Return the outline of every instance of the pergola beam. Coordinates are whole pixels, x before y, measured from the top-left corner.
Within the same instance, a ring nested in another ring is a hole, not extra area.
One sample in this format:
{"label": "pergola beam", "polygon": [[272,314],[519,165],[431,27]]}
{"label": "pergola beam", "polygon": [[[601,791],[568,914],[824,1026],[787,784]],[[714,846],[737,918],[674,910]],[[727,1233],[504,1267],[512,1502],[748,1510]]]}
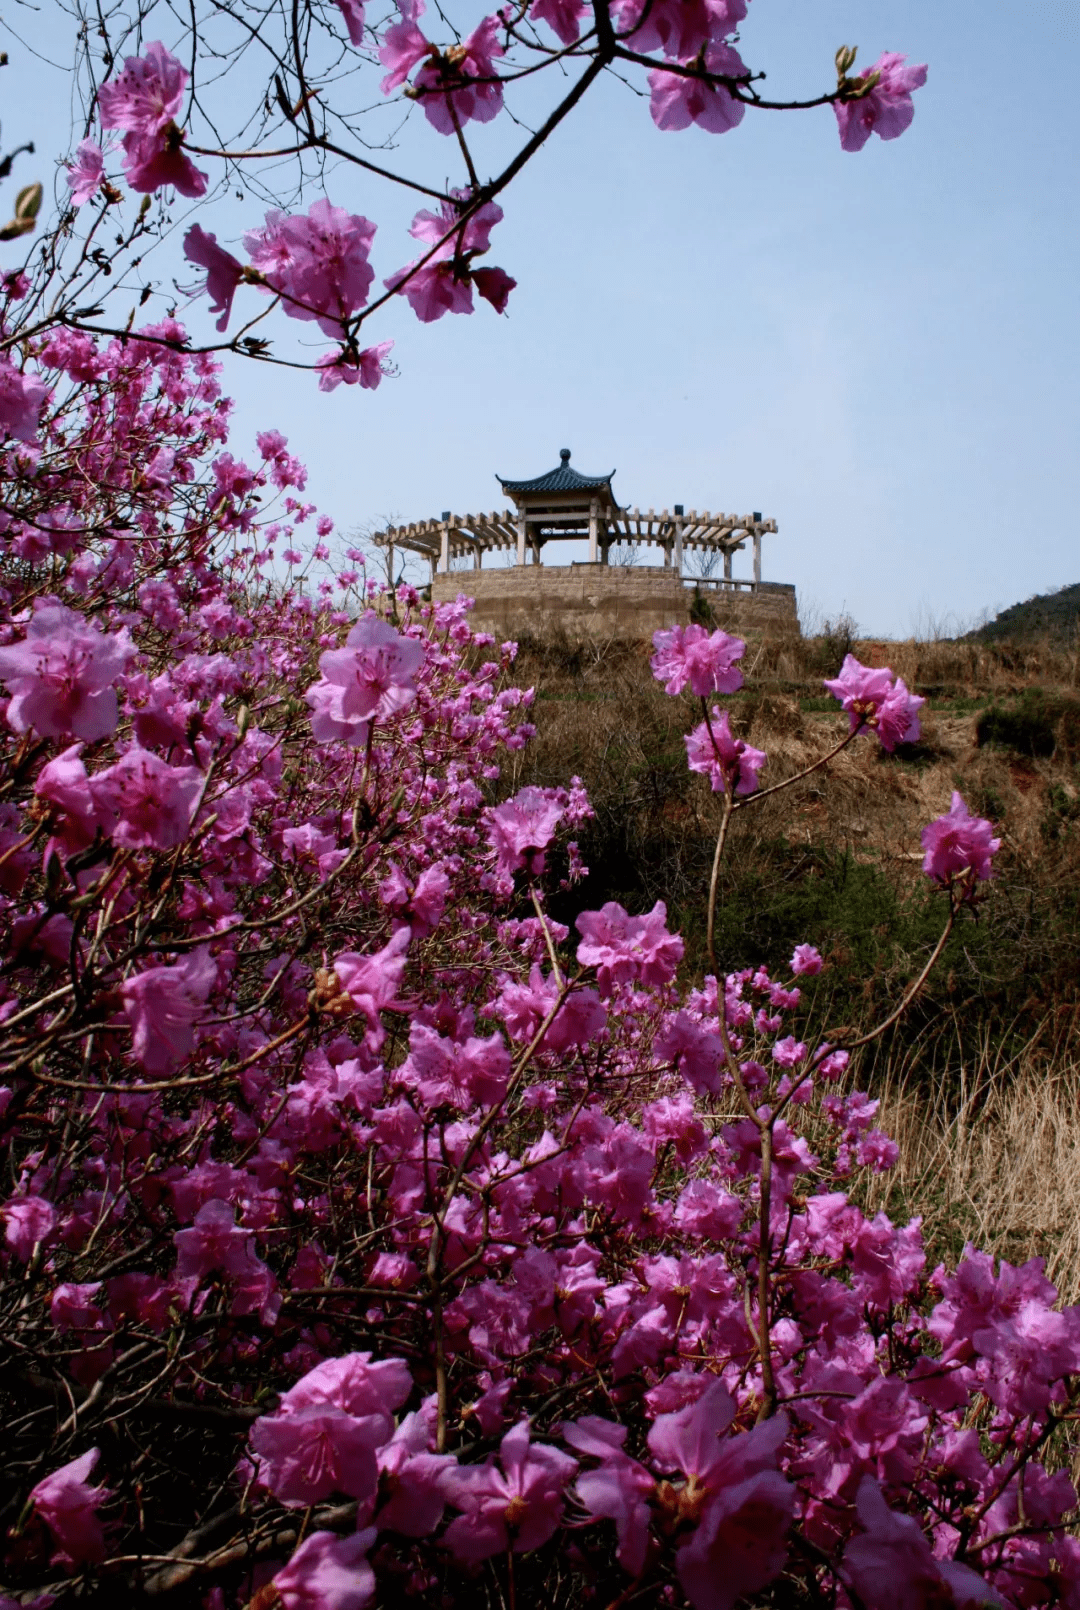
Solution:
{"label": "pergola beam", "polygon": [[486,552],[513,552],[517,563],[523,563],[531,542],[587,541],[591,562],[596,563],[596,551],[623,544],[643,544],[663,548],[665,565],[672,564],[681,573],[683,556],[687,550],[710,551],[724,555],[726,577],[730,577],[730,555],[742,549],[749,538],[754,546],[754,582],[761,582],[761,536],[777,532],[776,520],[691,510],[685,513],[600,507],[594,499],[589,505],[518,512],[496,511],[487,514],[451,515],[447,520],[427,520],[389,528],[375,537],[378,547],[398,546],[429,560],[433,572],[447,569],[454,560],[470,556],[478,569]]}

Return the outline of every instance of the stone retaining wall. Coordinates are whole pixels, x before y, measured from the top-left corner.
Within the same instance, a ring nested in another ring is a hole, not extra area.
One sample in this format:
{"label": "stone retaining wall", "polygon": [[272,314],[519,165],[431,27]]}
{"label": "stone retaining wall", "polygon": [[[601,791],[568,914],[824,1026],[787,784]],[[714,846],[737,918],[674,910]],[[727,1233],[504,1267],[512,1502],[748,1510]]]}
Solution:
{"label": "stone retaining wall", "polygon": [[[476,600],[471,620],[474,629],[492,632],[499,640],[524,635],[564,635],[570,639],[647,638],[656,630],[689,621],[695,589],[680,583],[671,570],[661,567],[628,567],[576,564],[568,566],[532,565],[442,573],[435,576],[431,593],[436,602],[449,602],[462,593]],[[711,606],[717,625],[743,636],[792,636],[800,633],[794,585],[761,582],[753,591],[701,588],[701,595]]]}

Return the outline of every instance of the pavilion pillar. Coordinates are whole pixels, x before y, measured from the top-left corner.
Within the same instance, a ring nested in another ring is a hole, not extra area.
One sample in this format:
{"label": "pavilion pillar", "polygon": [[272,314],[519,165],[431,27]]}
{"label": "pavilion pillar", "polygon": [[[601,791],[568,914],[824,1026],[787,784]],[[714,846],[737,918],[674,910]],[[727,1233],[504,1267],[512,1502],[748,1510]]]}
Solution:
{"label": "pavilion pillar", "polygon": [[723,557],[724,561],[724,577],[725,581],[732,581],[732,552],[730,548],[725,548]]}
{"label": "pavilion pillar", "polygon": [[759,530],[755,530],[753,534],[753,560],[754,580],[755,584],[760,584],[761,580],[761,534]]}
{"label": "pavilion pillar", "polygon": [[474,569],[478,571],[482,568],[483,547],[478,540],[474,548]]}
{"label": "pavilion pillar", "polygon": [[599,512],[598,502],[595,498],[590,501],[588,543],[589,541],[588,555],[589,563],[593,564],[597,563]]}
{"label": "pavilion pillar", "polygon": [[517,537],[516,564],[523,567],[525,563],[526,539],[526,520],[524,514],[520,514],[517,521]]}
{"label": "pavilion pillar", "polygon": [[443,573],[449,572],[449,527],[444,523],[440,536],[440,547],[439,570]]}
{"label": "pavilion pillar", "polygon": [[681,580],[683,564],[683,527],[681,518],[675,517],[675,530],[673,546],[673,566]]}

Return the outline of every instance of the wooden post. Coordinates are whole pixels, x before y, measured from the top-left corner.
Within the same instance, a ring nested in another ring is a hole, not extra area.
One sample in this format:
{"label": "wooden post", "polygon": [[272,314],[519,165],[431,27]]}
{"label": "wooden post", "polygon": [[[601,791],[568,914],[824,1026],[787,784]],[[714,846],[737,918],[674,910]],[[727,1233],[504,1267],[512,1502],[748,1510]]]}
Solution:
{"label": "wooden post", "polygon": [[675,520],[675,530],[673,554],[673,563],[675,569],[681,580],[683,563],[683,529],[681,517],[677,516]]}
{"label": "wooden post", "polygon": [[761,583],[761,535],[760,530],[755,529],[753,533],[754,571],[754,580],[756,586]]}
{"label": "wooden post", "polygon": [[444,523],[441,530],[440,547],[439,570],[443,573],[449,572],[449,527]]}
{"label": "wooden post", "polygon": [[516,564],[523,567],[525,563],[526,537],[526,522],[524,514],[519,514],[517,521],[517,541]]}
{"label": "wooden post", "polygon": [[598,531],[598,500],[594,498],[590,501],[589,524],[589,540],[588,556],[589,562],[593,564],[597,563]]}
{"label": "wooden post", "polygon": [[479,539],[475,539],[474,554],[474,569],[478,571],[482,569],[483,548]]}
{"label": "wooden post", "polygon": [[724,579],[731,582],[732,576],[732,552],[730,548],[725,548],[723,557],[724,559]]}

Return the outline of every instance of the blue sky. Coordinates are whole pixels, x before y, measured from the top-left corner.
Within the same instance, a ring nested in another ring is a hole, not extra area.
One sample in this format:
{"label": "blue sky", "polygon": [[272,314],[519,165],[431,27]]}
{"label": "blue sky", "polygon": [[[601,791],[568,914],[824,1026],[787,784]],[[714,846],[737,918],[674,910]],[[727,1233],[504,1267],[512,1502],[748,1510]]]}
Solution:
{"label": "blue sky", "polygon": [[[312,380],[233,361],[225,382],[237,399],[237,446],[268,424],[283,429],[310,467],[309,492],[344,531],[391,515],[404,519],[502,506],[494,472],[521,478],[551,467],[564,445],[587,473],[616,468],[615,491],[630,505],[764,511],[780,524],[763,555],[766,579],[795,582],[808,617],[850,612],[864,631],[904,637],[1078,579],[1078,184],[1080,8],[1066,0],[753,0],[740,47],[749,65],[768,70],[771,94],[811,94],[830,83],[835,47],[857,42],[862,65],[888,47],[931,65],[912,128],[901,140],[842,154],[832,112],[751,115],[730,135],[657,133],[644,102],[615,81],[600,87],[511,189],[491,257],[519,279],[506,319],[488,309],[422,328],[405,308],[392,308],[372,338],[395,337],[400,377],[372,392],[319,395]],[[32,136],[44,153],[62,145],[63,76],[23,55],[3,77],[5,145]],[[380,220],[379,273],[409,259],[408,206],[346,173],[331,181],[332,200]],[[451,152],[420,128],[404,138],[441,176]],[[36,30],[60,19],[44,7],[5,14]],[[226,236],[258,220],[234,212],[217,221]]]}

